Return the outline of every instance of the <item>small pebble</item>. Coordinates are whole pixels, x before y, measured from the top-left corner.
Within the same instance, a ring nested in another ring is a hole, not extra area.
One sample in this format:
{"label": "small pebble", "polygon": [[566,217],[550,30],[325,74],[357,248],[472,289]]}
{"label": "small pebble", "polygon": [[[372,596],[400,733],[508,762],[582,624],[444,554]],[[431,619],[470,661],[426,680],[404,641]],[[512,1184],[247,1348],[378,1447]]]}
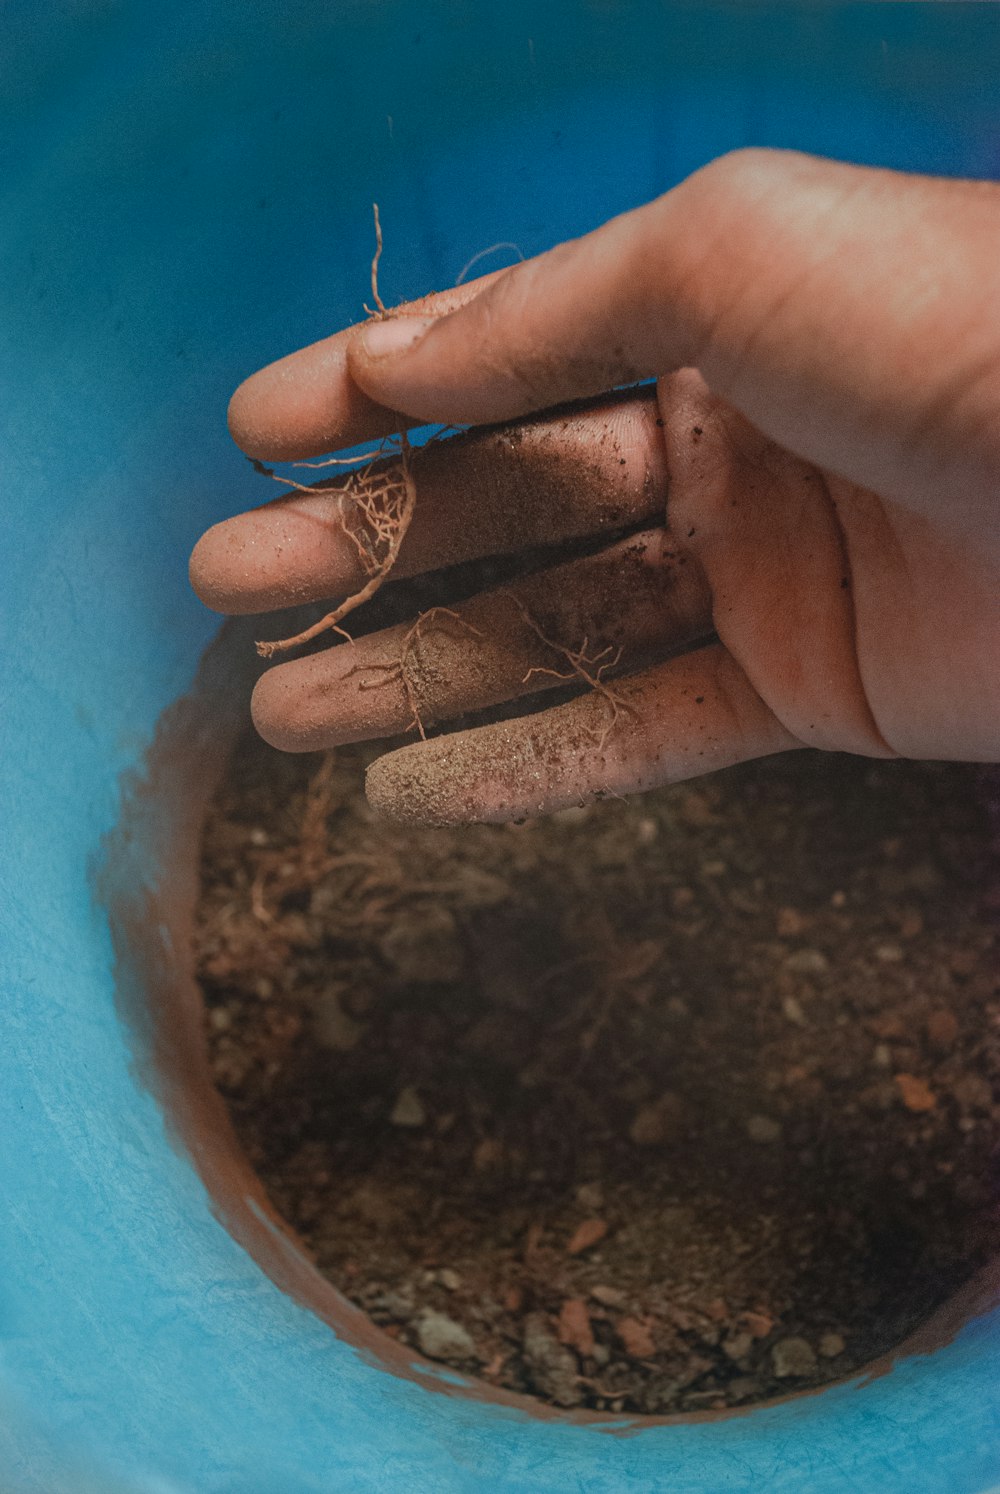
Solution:
{"label": "small pebble", "polygon": [[751,1140],[760,1144],[769,1144],[779,1139],[782,1133],[781,1125],[773,1119],[762,1115],[753,1115],[746,1121],[746,1132]]}
{"label": "small pebble", "polygon": [[833,1332],[823,1334],[819,1341],[818,1350],[821,1357],[830,1359],[835,1358],[844,1352],[846,1345],[845,1339],[840,1334]]}
{"label": "small pebble", "polygon": [[523,1355],[536,1390],[552,1399],[556,1404],[566,1407],[578,1404],[582,1398],[582,1391],[579,1384],[576,1361],[570,1350],[559,1343],[552,1333],[544,1313],[531,1313],[525,1321],[523,1335]]}
{"label": "small pebble", "polygon": [[776,931],[779,938],[793,938],[801,936],[805,929],[807,921],[797,909],[789,906],[783,906],[778,909],[776,917]]}
{"label": "small pebble", "polygon": [[734,1361],[744,1360],[750,1352],[753,1344],[753,1336],[748,1332],[740,1332],[724,1340],[721,1346],[726,1356]]}
{"label": "small pebble", "polygon": [[550,816],[553,821],[566,827],[576,827],[586,822],[590,815],[590,807],[583,805],[575,805],[556,811]]}
{"label": "small pebble", "polygon": [[622,1291],[611,1286],[601,1285],[596,1285],[590,1288],[590,1296],[602,1305],[613,1308],[618,1308],[624,1305],[627,1295]]}
{"label": "small pebble", "polygon": [[893,943],[882,943],[875,948],[875,958],[882,963],[900,963],[905,957],[905,952],[899,944]]}
{"label": "small pebble", "polygon": [[462,1277],[458,1272],[449,1267],[445,1267],[438,1270],[437,1275],[438,1282],[448,1291],[453,1292],[459,1290],[462,1285]]}
{"label": "small pebble", "polygon": [[424,1314],[417,1323],[417,1339],[420,1350],[430,1358],[450,1362],[455,1361],[462,1362],[478,1358],[478,1352],[472,1338],[463,1326],[444,1314],[432,1311]]}
{"label": "small pebble", "polygon": [[732,1401],[741,1401],[760,1395],[761,1387],[759,1380],[751,1376],[739,1376],[730,1381],[726,1387],[726,1393]]}
{"label": "small pebble", "polygon": [[390,1124],[405,1128],[418,1128],[424,1125],[427,1117],[425,1108],[416,1089],[411,1085],[401,1090],[389,1117]]}
{"label": "small pebble", "polygon": [[829,971],[829,960],[823,952],[817,949],[807,947],[792,952],[785,960],[785,968],[793,973],[808,975],[822,975]]}
{"label": "small pebble", "polygon": [[414,1299],[411,1289],[396,1291],[388,1291],[371,1299],[370,1306],[389,1315],[402,1323],[411,1317],[414,1309]]}
{"label": "small pebble", "polygon": [[655,1102],[641,1107],[634,1116],[629,1129],[629,1136],[633,1144],[641,1146],[654,1146],[670,1140],[676,1135],[683,1109],[682,1101],[675,1095],[669,1092]]}
{"label": "small pebble", "polygon": [[773,1372],[776,1378],[798,1378],[805,1377],[813,1373],[817,1366],[816,1356],[812,1346],[808,1341],[800,1337],[790,1337],[779,1341],[773,1347],[771,1353]]}
{"label": "small pebble", "polygon": [[782,1005],[783,1013],[788,1020],[796,1025],[804,1027],[807,1023],[805,1013],[799,1001],[795,996],[789,995],[784,998]]}

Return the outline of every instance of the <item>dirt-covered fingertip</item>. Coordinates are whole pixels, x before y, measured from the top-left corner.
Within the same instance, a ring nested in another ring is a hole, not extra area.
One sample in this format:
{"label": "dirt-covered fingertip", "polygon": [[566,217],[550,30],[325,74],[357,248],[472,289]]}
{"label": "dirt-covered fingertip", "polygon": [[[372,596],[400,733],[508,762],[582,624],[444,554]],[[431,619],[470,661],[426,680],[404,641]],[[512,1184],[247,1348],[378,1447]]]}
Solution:
{"label": "dirt-covered fingertip", "polygon": [[452,750],[446,737],[435,741],[407,746],[385,754],[370,765],[366,774],[366,796],[371,807],[381,818],[394,823],[443,827],[482,819],[476,812],[475,799],[461,793]]}
{"label": "dirt-covered fingertip", "polygon": [[227,521],[223,521],[208,530],[199,538],[189,558],[188,571],[190,585],[198,598],[209,609],[223,614],[231,611],[232,589],[228,582],[230,547]]}
{"label": "dirt-covered fingertip", "polygon": [[230,399],[227,411],[227,426],[233,441],[247,456],[261,460],[278,459],[280,451],[288,442],[283,426],[283,411],[275,406],[274,385],[278,382],[271,377],[272,365],[251,375],[238,386]]}
{"label": "dirt-covered fingertip", "polygon": [[317,726],[311,707],[313,703],[311,693],[302,687],[301,672],[291,664],[268,669],[255,684],[251,699],[251,716],[255,729],[267,744],[283,752],[295,753],[321,750],[330,744],[330,733]]}

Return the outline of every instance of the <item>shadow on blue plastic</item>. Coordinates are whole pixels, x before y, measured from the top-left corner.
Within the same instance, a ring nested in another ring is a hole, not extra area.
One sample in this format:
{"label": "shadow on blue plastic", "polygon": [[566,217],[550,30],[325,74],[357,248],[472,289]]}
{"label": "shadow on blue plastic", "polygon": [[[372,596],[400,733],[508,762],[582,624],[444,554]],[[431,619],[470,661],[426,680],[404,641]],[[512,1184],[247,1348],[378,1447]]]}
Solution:
{"label": "shadow on blue plastic", "polygon": [[0,717],[0,967],[2,971],[0,1297],[0,1485],[6,1494],[441,1494],[767,1491],[771,1494],[982,1494],[1000,1483],[1000,1319],[981,1310],[933,1352],[910,1353],[877,1377],[722,1420],[613,1430],[529,1413],[423,1377],[365,1338],[360,1316],[323,1285],[265,1208],[198,1076],[198,1055],[182,1015],[197,817],[220,744],[242,706],[241,680],[223,661],[205,685],[213,711],[170,719],[190,735],[170,774],[139,794],[158,720],[190,687],[215,625],[186,589],[185,558],[200,530],[257,491],[223,430],[227,394],[252,367],[356,317],[367,289],[372,199],[387,230],[381,289],[390,301],[452,281],[481,248],[512,240],[526,255],[657,193],[710,157],[741,144],[789,145],[908,169],[1000,176],[1000,32],[992,6],[694,7],[610,0],[494,5],[307,0],[127,6],[115,0],[49,5],[16,0],[4,8],[1,376],[4,382],[3,669]]}

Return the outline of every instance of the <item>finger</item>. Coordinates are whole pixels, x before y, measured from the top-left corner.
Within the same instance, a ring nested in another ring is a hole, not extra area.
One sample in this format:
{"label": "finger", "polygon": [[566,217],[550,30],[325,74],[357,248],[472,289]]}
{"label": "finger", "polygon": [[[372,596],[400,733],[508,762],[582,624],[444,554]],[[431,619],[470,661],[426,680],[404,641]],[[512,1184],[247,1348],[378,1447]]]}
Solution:
{"label": "finger", "polygon": [[539,714],[455,734],[400,749],[378,759],[367,771],[367,795],[380,814],[397,822],[447,825],[473,821],[499,822],[550,813],[559,808],[609,796],[620,796],[701,775],[742,761],[801,746],[762,702],[737,664],[719,644],[668,661],[632,678],[614,682],[613,700],[594,692]]}
{"label": "finger", "polygon": [[349,349],[349,372],[369,395],[414,417],[466,423],[507,419],[568,399],[690,365],[769,437],[840,475],[903,501],[940,502],[943,481],[959,496],[993,490],[1000,465],[1000,329],[993,311],[1000,296],[1000,191],[993,184],[952,182],[845,165],[789,152],[751,150],[723,156],[654,202],[505,272],[470,303],[447,317],[376,322],[361,329]]}
{"label": "finger", "polygon": [[[413,474],[418,500],[391,575],[398,578],[488,555],[503,554],[592,534],[610,533],[663,515],[667,474],[653,390],[628,400],[614,400],[517,427],[473,433],[431,445],[413,454]],[[191,583],[203,602],[219,611],[236,614],[254,613],[354,592],[366,577],[358,547],[350,536],[350,480],[341,478],[334,486],[285,497],[214,526],[199,540],[190,562]]]}
{"label": "finger", "polygon": [[[358,329],[355,325],[286,356],[250,376],[235,392],[229,405],[229,428],[235,442],[251,457],[273,461],[300,460],[385,436],[399,428],[398,416],[360,390],[347,373],[347,347]],[[397,308],[392,316],[441,315],[467,303],[499,275],[499,271]]]}
{"label": "finger", "polygon": [[272,745],[286,751],[311,751],[348,742],[397,734],[417,726],[420,731],[458,715],[563,684],[605,680],[615,669],[628,670],[711,633],[711,597],[703,574],[665,529],[642,532],[595,555],[544,571],[451,608],[434,608],[418,620],[272,668],[258,681],[253,700],[253,718],[259,732]]}

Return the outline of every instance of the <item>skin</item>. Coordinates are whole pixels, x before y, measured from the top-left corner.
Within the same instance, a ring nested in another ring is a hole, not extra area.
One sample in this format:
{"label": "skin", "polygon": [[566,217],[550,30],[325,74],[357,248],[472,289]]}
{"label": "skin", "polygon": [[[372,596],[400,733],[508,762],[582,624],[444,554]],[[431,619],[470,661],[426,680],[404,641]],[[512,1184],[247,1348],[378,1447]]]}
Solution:
{"label": "skin", "polygon": [[[572,536],[616,534],[602,552],[465,604],[411,644],[409,684],[370,667],[399,660],[406,627],[276,665],[259,682],[252,707],[258,728],[274,745],[297,751],[398,732],[409,723],[413,694],[426,721],[551,687],[567,663],[527,623],[590,659],[619,657],[627,678],[540,713],[416,743],[381,757],[369,772],[368,796],[384,815],[436,823],[534,815],[609,792],[620,795],[802,745],[882,757],[997,761],[1000,744],[1000,187],[869,170],[792,153],[749,150],[721,157],[662,197],[534,260],[340,333],[257,372],[232,398],[230,430],[246,453],[267,460],[309,457],[398,429],[400,418],[490,427],[429,450],[414,469],[419,502],[397,569],[402,575]],[[196,592],[218,611],[249,612],[350,593],[361,579],[331,491],[288,497],[214,527],[197,545],[190,567]],[[610,399],[603,392],[654,377],[657,386]]]}

